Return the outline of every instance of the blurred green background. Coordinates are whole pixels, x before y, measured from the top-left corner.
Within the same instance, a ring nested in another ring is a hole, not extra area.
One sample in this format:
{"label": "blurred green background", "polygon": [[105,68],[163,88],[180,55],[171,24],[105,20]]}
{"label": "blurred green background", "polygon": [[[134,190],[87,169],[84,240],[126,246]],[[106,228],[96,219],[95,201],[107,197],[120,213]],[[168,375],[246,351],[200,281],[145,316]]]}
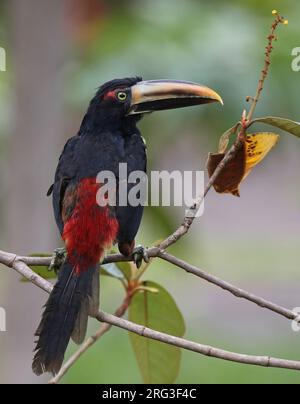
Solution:
{"label": "blurred green background", "polygon": [[[192,80],[211,86],[223,96],[225,103],[223,110],[217,105],[154,114],[144,119],[140,126],[149,148],[149,168],[156,170],[165,169],[198,170],[204,168],[208,152],[216,151],[219,136],[240,118],[247,95],[254,95],[263,60],[265,40],[272,19],[271,11],[276,8],[289,19],[289,27],[281,27],[269,77],[257,114],[277,115],[299,121],[299,73],[291,71],[292,49],[300,46],[299,31],[300,7],[296,0],[239,1],[203,0],[31,0],[1,0],[0,46],[5,48],[7,57],[7,72],[0,72],[0,229],[1,249],[21,254],[51,251],[60,244],[47,191],[52,181],[59,154],[66,139],[76,133],[88,102],[99,85],[112,78],[141,75],[146,79],[171,78]],[[299,176],[300,166],[300,141],[283,133],[280,144],[242,186],[240,199],[211,192],[206,201],[204,217],[197,220],[189,236],[173,248],[174,253],[212,273],[257,294],[291,308],[300,306],[299,237],[300,205]],[[202,343],[249,354],[262,354],[300,360],[300,335],[292,331],[289,322],[190,276],[157,260],[152,266],[146,277],[162,284],[172,293],[186,319],[187,337]],[[30,284],[21,284],[16,273],[0,267],[0,306],[7,310],[7,333],[0,333],[0,383],[39,383],[47,381],[47,377],[37,378],[30,372],[34,334],[46,295]],[[77,363],[63,380],[68,383],[141,383],[141,377],[126,333],[114,328]],[[223,362],[184,352],[178,383],[300,383],[300,374],[294,371],[263,369]],[[178,208],[147,208],[137,242],[147,245],[167,235],[180,223],[184,211]],[[104,278],[102,284],[102,308],[112,312],[122,300],[122,290],[116,281]],[[90,333],[99,326],[91,321]],[[70,346],[68,356],[76,347]]]}

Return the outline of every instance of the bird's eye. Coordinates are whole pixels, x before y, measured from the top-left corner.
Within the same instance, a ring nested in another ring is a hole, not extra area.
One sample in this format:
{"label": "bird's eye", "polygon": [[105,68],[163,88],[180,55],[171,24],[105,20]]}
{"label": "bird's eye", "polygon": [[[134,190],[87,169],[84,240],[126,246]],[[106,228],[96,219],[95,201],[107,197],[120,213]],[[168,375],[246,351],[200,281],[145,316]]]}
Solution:
{"label": "bird's eye", "polygon": [[126,92],[119,92],[117,95],[118,100],[120,100],[122,102],[126,101],[127,97],[127,96]]}

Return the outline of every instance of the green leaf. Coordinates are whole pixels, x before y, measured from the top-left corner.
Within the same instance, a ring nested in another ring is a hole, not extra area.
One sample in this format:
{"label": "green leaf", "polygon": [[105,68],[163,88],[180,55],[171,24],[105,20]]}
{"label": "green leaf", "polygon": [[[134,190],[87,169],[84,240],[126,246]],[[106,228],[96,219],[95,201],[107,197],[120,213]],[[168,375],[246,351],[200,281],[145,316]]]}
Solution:
{"label": "green leaf", "polygon": [[133,276],[132,266],[130,262],[118,262],[116,265],[123,275],[127,280],[131,280]]}
{"label": "green leaf", "polygon": [[252,124],[257,123],[264,123],[283,130],[291,134],[300,138],[300,123],[285,118],[275,117],[265,117],[263,118],[258,118],[254,120],[253,120]]}
{"label": "green leaf", "polygon": [[[30,266],[30,267],[34,272],[40,276],[45,279],[56,279],[57,277],[56,273],[53,271],[49,271],[47,266]],[[51,254],[41,253],[33,253],[35,254],[31,254],[28,256],[35,257],[51,257]],[[28,282],[30,281],[23,277],[19,280],[21,280],[21,282]]]}
{"label": "green leaf", "polygon": [[[135,294],[129,308],[129,319],[134,322],[161,332],[167,333],[175,336],[182,337],[185,332],[185,326],[183,317],[171,295],[161,286],[154,282],[146,281],[140,285],[157,291],[156,293],[152,293],[147,290],[143,290]],[[145,383],[160,384],[174,383],[179,373],[181,358],[181,350],[179,348],[130,333],[130,338],[138,363],[143,379]]]}
{"label": "green leaf", "polygon": [[122,272],[115,263],[110,263],[108,264],[102,265],[100,269],[100,274],[109,276],[115,278],[120,279],[124,279],[124,275]]}
{"label": "green leaf", "polygon": [[241,123],[237,123],[236,125],[225,132],[221,137],[219,141],[219,144],[218,153],[223,154],[223,153],[225,154],[227,150],[230,139],[230,138],[237,130],[240,124]]}

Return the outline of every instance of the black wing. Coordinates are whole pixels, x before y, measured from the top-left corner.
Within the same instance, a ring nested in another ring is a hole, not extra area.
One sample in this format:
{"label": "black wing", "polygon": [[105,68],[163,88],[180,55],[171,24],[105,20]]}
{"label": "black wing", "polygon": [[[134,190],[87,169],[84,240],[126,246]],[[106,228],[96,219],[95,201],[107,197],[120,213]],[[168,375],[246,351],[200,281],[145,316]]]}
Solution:
{"label": "black wing", "polygon": [[[143,213],[144,206],[136,206],[138,207],[130,206],[122,207],[118,206],[116,209],[116,213],[119,226],[118,242],[122,244],[131,244],[134,240],[139,229]],[[131,137],[125,148],[126,152],[126,161],[128,165],[128,174],[134,171],[141,171],[146,173],[147,167],[147,163],[146,146],[144,141],[140,134],[136,134]],[[128,184],[128,190],[136,185],[134,184]]]}
{"label": "black wing", "polygon": [[76,145],[80,138],[76,136],[69,139],[65,145],[61,155],[59,161],[55,176],[55,181],[51,188],[50,188],[48,192],[52,189],[53,195],[53,206],[55,219],[58,227],[61,233],[63,232],[63,226],[64,226],[61,213],[62,211],[62,204],[66,190],[71,182],[75,180],[76,178],[78,167],[74,164],[75,158],[75,151]]}

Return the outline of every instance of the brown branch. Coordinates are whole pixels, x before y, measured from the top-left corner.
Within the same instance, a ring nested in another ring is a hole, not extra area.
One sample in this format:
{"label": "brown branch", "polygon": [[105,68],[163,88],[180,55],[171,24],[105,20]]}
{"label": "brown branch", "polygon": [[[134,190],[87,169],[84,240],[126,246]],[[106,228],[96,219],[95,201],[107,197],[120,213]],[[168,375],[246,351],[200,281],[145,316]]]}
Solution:
{"label": "brown branch", "polygon": [[[242,298],[261,307],[269,310],[290,320],[298,320],[298,315],[291,310],[288,309],[257,296],[233,285],[213,275],[170,254],[165,251],[161,251],[155,247],[147,250],[149,257],[162,259],[210,283],[227,291],[237,297]],[[53,285],[49,282],[35,273],[27,266],[27,262],[32,262],[30,257],[24,257],[9,253],[0,250],[0,262],[8,267],[12,268],[32,283],[34,284],[48,293],[50,293],[53,287]],[[121,262],[128,261],[129,259],[118,254],[107,256],[106,262]],[[35,257],[35,265],[41,265],[41,262],[45,262],[43,257],[40,262],[38,257]],[[49,259],[49,264],[51,260]]]}
{"label": "brown branch", "polygon": [[98,320],[107,323],[134,333],[138,335],[168,344],[176,346],[180,348],[198,353],[205,356],[212,357],[223,360],[233,362],[244,364],[260,366],[296,370],[300,371],[300,362],[275,358],[264,356],[255,356],[235,353],[210,346],[204,345],[181,338],[164,333],[156,331],[121,318],[100,311],[97,317]]}
{"label": "brown branch", "polygon": [[[28,265],[31,265],[31,257],[22,257],[15,254],[10,253],[6,252],[0,250],[0,263],[8,267],[13,269],[29,281],[41,289],[49,293],[53,290],[53,285],[49,282],[35,273],[35,272],[31,270]],[[45,260],[42,258],[36,258],[36,262]]]}
{"label": "brown branch", "polygon": [[299,316],[292,311],[255,295],[233,285],[196,267],[172,255],[165,252],[159,252],[158,257],[178,267],[183,269],[187,272],[192,274],[210,283],[227,291],[232,294],[236,297],[244,299],[249,301],[261,307],[269,310],[286,318],[290,320],[296,320]]}
{"label": "brown branch", "polygon": [[[20,261],[30,266],[44,266],[49,267],[51,263],[52,258],[51,256],[47,257],[40,257],[22,256],[18,256],[14,254],[5,252],[0,250],[0,263],[1,263],[9,267],[12,267],[11,263],[15,261]],[[121,254],[108,254],[102,262],[103,266],[105,264],[123,262],[131,262],[133,257],[126,257]],[[150,258],[157,256],[157,252],[159,251],[159,247],[152,247],[147,249],[147,253]]]}
{"label": "brown branch", "polygon": [[286,20],[281,16],[274,10],[274,15],[276,15],[275,20],[272,24],[270,33],[267,38],[268,42],[265,51],[265,57],[263,70],[262,70],[255,97],[248,97],[248,100],[252,99],[252,104],[249,111],[247,118],[248,122],[251,123],[254,113],[264,87],[265,81],[268,75],[271,63],[271,55],[274,48],[273,44],[277,39],[275,35],[275,32],[279,25],[285,23]]}

